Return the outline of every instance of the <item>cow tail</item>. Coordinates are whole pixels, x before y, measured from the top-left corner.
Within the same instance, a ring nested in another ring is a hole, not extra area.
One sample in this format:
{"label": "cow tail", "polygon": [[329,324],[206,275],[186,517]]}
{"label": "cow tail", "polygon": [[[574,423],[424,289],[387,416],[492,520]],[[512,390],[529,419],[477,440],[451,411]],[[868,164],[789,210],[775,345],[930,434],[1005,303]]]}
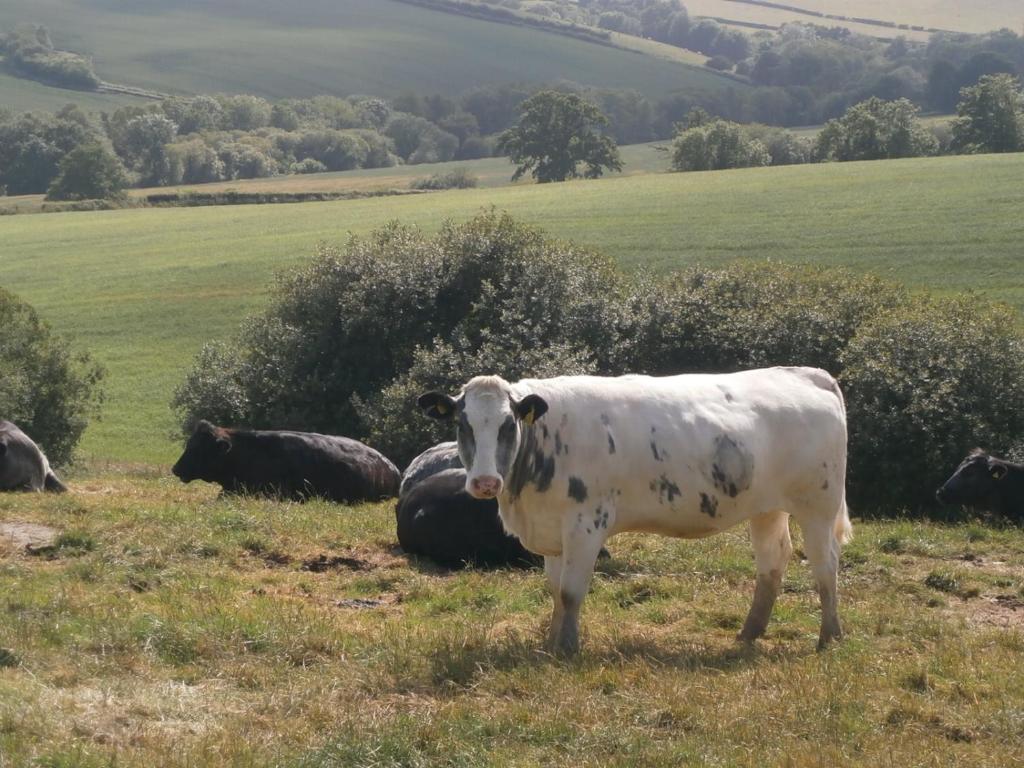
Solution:
{"label": "cow tail", "polygon": [[48,492],[57,493],[63,493],[68,491],[68,489],[56,476],[52,471],[48,471],[44,480],[44,490]]}
{"label": "cow tail", "polygon": [[834,532],[835,538],[839,545],[844,545],[853,540],[853,531],[848,512],[848,507],[844,497],[841,503],[840,513],[837,517],[835,523]]}

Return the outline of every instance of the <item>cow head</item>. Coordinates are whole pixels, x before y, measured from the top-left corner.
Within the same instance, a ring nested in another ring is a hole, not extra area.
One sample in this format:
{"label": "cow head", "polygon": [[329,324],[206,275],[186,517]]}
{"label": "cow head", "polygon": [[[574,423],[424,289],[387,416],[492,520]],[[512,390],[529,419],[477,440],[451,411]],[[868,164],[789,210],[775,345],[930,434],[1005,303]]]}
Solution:
{"label": "cow head", "polygon": [[187,442],[184,452],[172,469],[172,473],[185,483],[198,479],[213,482],[220,476],[220,470],[224,464],[226,456],[232,448],[231,436],[229,432],[204,420],[199,422],[194,432]]}
{"label": "cow head", "polygon": [[476,499],[494,498],[500,495],[521,444],[524,425],[530,426],[547,411],[547,403],[540,396],[533,394],[517,399],[513,394],[509,383],[498,377],[476,377],[467,383],[457,398],[436,392],[425,393],[418,400],[419,407],[431,418],[455,421],[459,456],[466,470],[466,491]]}
{"label": "cow head", "polygon": [[985,453],[979,449],[974,449],[961,463],[953,474],[936,493],[937,501],[946,504],[960,504],[975,507],[985,507],[998,489],[998,484],[1005,478],[1009,471],[1007,464],[999,459]]}

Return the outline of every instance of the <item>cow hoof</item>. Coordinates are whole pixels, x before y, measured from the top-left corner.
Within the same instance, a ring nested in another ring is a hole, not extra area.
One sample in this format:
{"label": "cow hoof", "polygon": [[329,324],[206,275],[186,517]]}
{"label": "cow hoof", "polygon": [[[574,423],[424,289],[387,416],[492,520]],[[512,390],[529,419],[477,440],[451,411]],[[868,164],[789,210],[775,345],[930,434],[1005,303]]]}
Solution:
{"label": "cow hoof", "polygon": [[838,643],[842,638],[842,632],[832,634],[822,634],[819,638],[817,646],[817,651],[820,652],[827,650],[833,643]]}

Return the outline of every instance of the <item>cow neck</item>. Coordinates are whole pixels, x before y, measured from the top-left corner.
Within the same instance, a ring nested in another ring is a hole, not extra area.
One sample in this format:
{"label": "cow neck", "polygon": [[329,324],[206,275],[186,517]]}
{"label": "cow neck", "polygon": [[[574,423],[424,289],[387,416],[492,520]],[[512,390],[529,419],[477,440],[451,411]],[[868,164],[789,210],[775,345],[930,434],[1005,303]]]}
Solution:
{"label": "cow neck", "polygon": [[998,494],[1002,507],[1001,512],[1006,515],[1024,523],[1024,465],[1013,464],[1006,462],[1008,473],[998,484]]}

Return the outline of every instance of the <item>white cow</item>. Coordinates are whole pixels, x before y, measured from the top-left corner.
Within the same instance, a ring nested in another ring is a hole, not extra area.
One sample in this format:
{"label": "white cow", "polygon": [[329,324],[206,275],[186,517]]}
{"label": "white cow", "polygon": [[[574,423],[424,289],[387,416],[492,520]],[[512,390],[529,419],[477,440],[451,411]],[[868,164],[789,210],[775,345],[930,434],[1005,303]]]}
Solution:
{"label": "white cow", "polygon": [[555,602],[548,641],[553,650],[574,654],[578,649],[578,617],[600,548],[611,535],[627,531],[644,531],[685,538],[704,538],[749,519],[758,573],[753,603],[738,639],[750,642],[764,633],[792,549],[788,521],[791,514],[803,528],[805,553],[816,578],[822,609],[819,649],[842,636],[837,610],[837,576],[840,546],[852,534],[845,501],[846,444],[847,436],[844,400],[835,379],[825,371],[812,368],[774,368],[719,375],[684,375],[660,378],[634,375],[612,378],[579,376],[509,382],[490,375],[469,380],[456,399],[435,391],[419,397],[419,406],[431,417],[456,421],[459,453],[467,472],[466,490],[476,498],[497,498],[503,525],[531,550],[545,556],[545,571]]}

